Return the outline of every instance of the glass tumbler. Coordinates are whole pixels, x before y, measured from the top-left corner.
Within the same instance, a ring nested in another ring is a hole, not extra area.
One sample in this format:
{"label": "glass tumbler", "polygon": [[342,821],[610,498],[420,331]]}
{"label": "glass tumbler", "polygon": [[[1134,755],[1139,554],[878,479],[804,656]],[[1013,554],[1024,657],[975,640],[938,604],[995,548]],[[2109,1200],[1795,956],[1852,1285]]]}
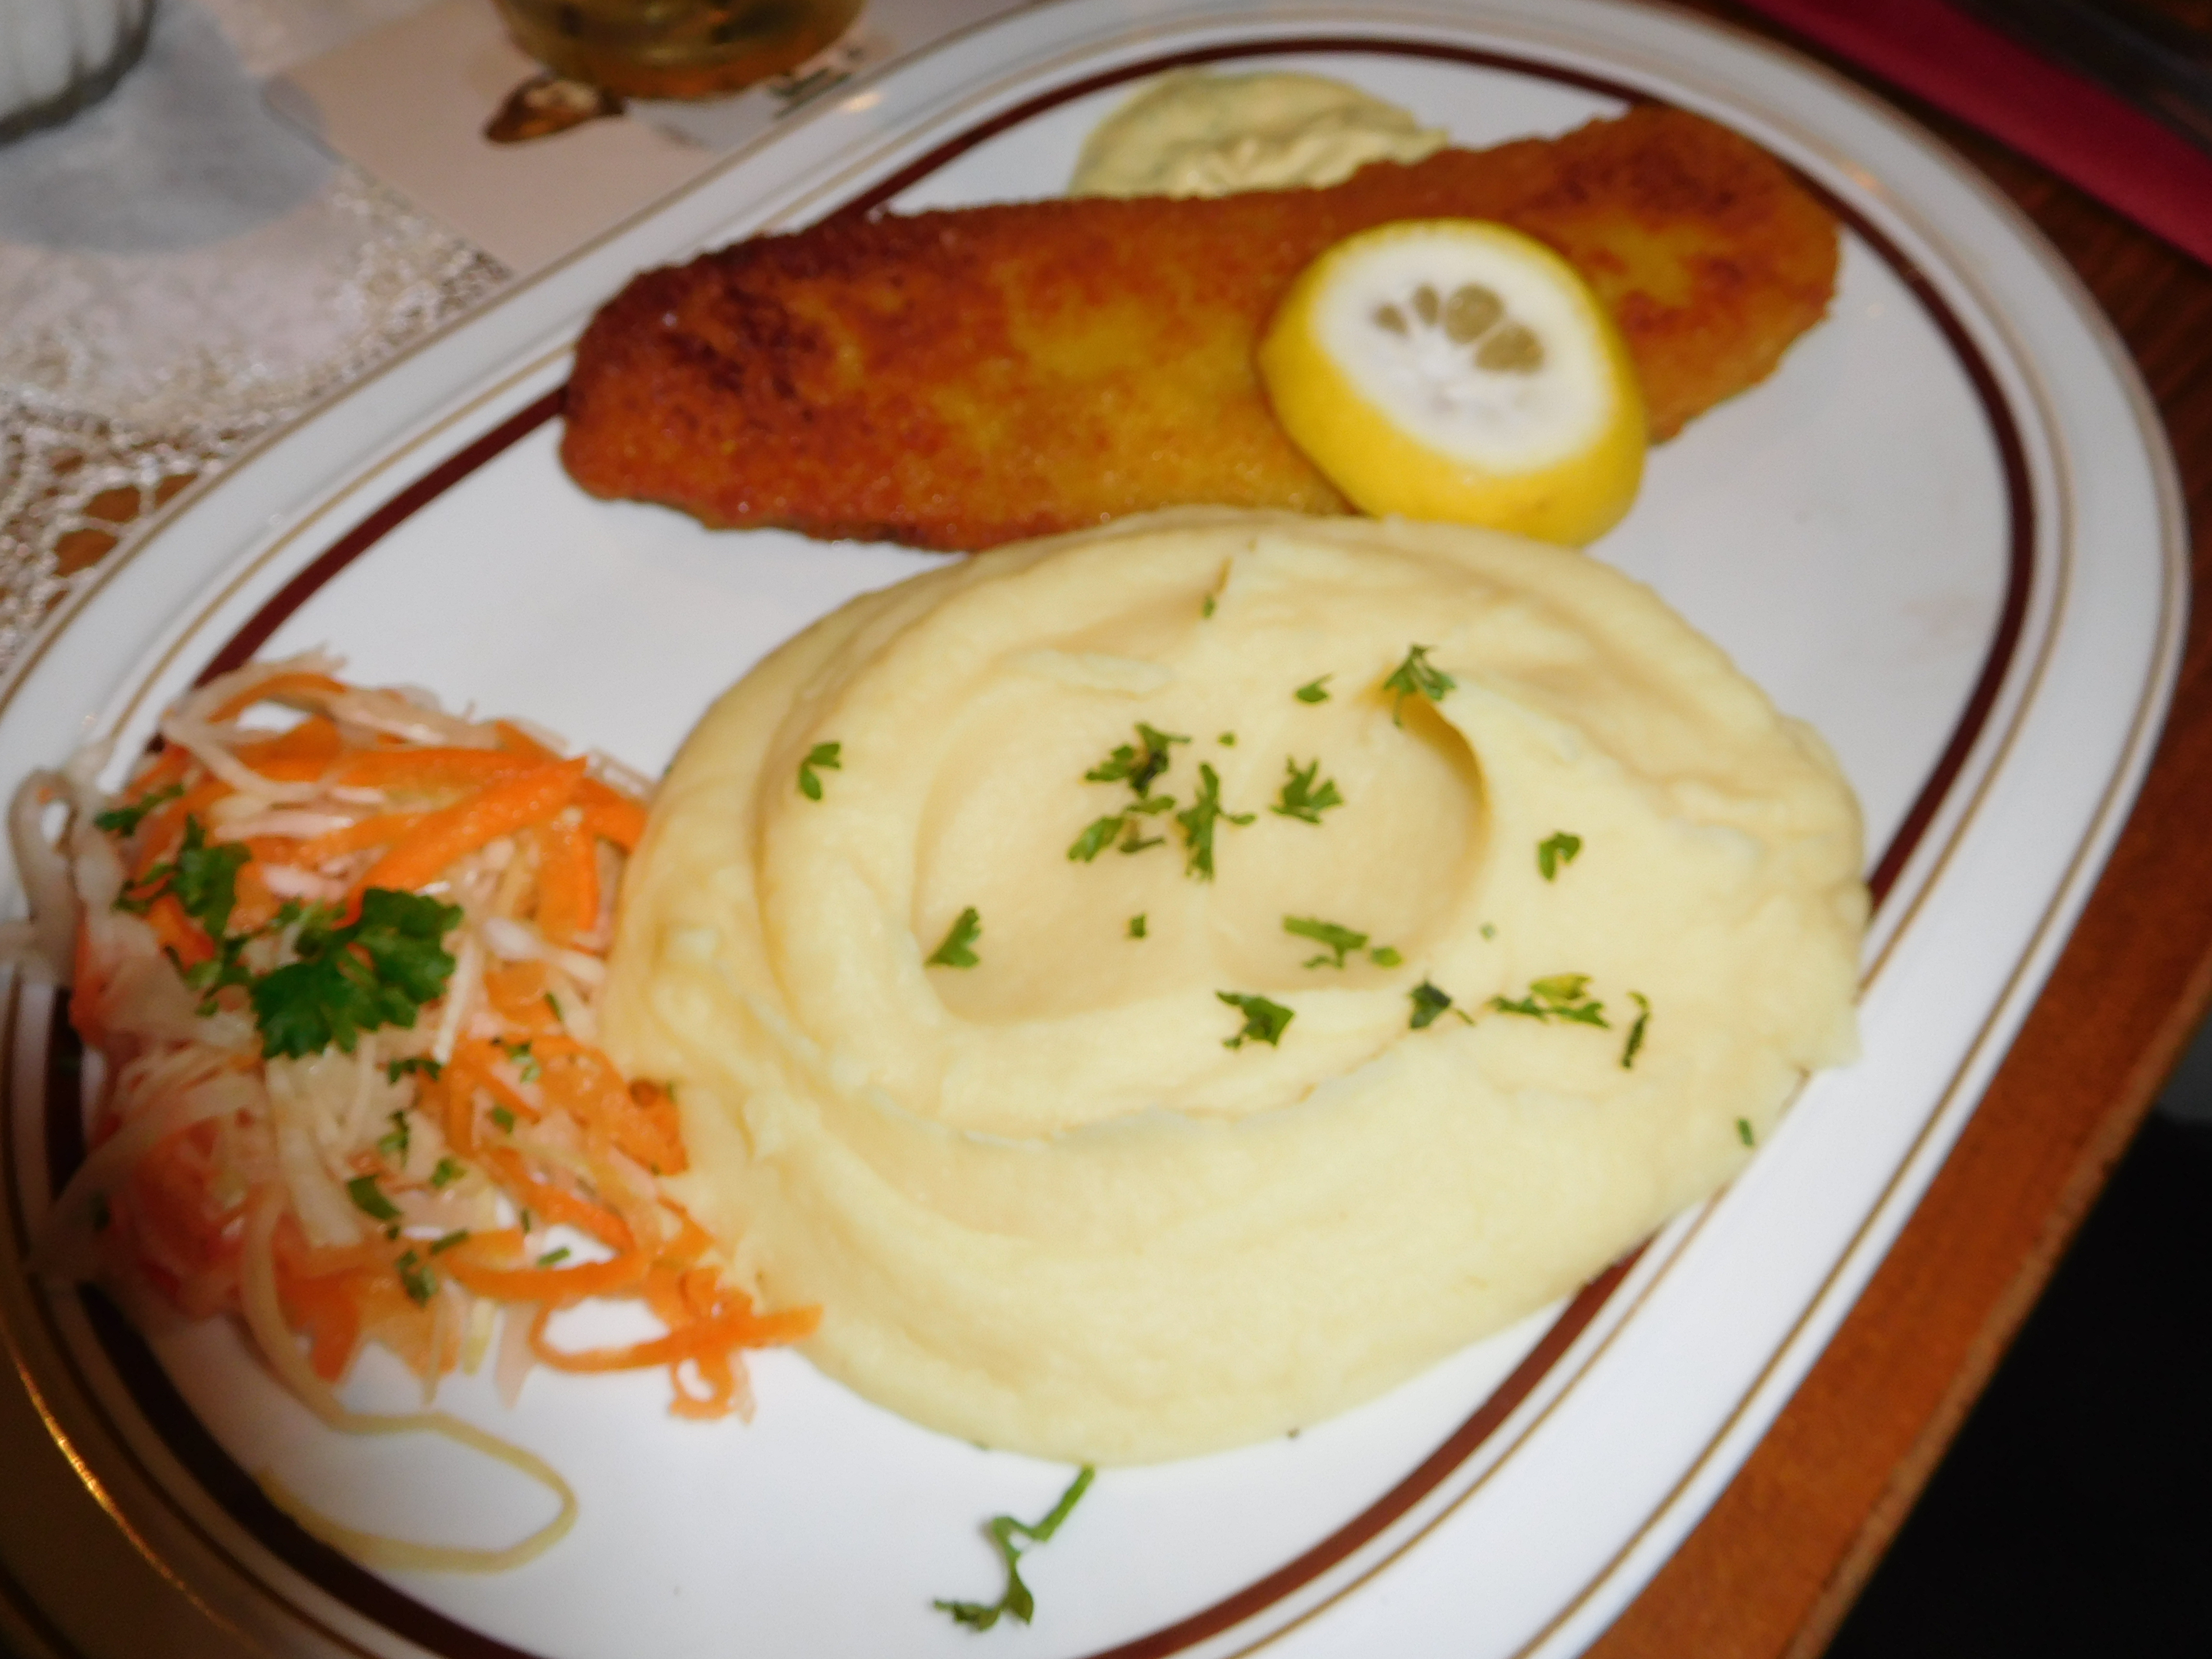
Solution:
{"label": "glass tumbler", "polygon": [[0,143],[63,120],[104,95],[143,53],[151,24],[152,0],[0,0]]}
{"label": "glass tumbler", "polygon": [[519,46],[558,75],[629,97],[692,99],[727,94],[795,66],[830,45],[846,32],[861,9],[862,0],[496,0]]}

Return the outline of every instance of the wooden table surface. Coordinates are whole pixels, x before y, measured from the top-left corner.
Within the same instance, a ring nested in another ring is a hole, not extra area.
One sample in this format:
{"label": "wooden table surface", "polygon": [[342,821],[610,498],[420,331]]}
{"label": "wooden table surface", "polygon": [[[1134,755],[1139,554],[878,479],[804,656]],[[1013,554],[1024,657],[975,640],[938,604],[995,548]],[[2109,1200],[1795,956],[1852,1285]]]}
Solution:
{"label": "wooden table surface", "polygon": [[[1969,1412],[2212,1000],[2212,617],[2193,612],[2176,697],[2139,803],[2050,982],[1984,1099],[1896,1245],[1796,1395],[1698,1528],[1590,1654],[1596,1659],[1805,1659],[1825,1649]],[[1691,9],[1794,47],[1883,94],[1986,173],[2061,251],[2118,327],[2166,423],[2191,518],[2193,582],[2202,585],[2212,558],[2212,273],[2028,160],[1731,5],[1705,0]]]}

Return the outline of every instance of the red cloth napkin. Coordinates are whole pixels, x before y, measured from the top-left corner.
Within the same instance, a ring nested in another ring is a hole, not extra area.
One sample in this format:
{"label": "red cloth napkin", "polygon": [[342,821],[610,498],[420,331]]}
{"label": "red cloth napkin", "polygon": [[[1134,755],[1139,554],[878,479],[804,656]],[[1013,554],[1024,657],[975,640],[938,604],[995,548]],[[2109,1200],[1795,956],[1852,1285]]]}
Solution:
{"label": "red cloth napkin", "polygon": [[2018,41],[1938,0],[1745,0],[1751,8],[2003,141],[2208,264],[2212,264],[2212,156],[2165,125]]}

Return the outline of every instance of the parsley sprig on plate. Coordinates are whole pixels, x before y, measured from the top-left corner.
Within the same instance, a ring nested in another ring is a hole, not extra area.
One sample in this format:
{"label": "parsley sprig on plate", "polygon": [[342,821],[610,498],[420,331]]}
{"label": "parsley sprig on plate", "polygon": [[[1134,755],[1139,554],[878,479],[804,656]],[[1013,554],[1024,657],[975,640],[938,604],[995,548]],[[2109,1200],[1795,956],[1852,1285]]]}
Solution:
{"label": "parsley sprig on plate", "polygon": [[1238,1010],[1243,1015],[1243,1024],[1237,1035],[1224,1041],[1223,1047],[1239,1048],[1249,1040],[1279,1047],[1282,1035],[1295,1016],[1295,1011],[1258,994],[1242,994],[1222,991],[1216,994],[1219,1000]]}
{"label": "parsley sprig on plate", "polygon": [[1173,796],[1152,794],[1152,786],[1170,766],[1172,745],[1189,744],[1189,736],[1167,732],[1138,721],[1138,743],[1118,744],[1103,761],[1084,774],[1086,782],[1127,783],[1135,799],[1120,811],[1103,816],[1089,823],[1066,851],[1069,860],[1090,862],[1118,841],[1120,852],[1132,854],[1163,842],[1164,837],[1143,836],[1141,819],[1171,811],[1176,804]]}
{"label": "parsley sprig on plate", "polygon": [[1221,805],[1218,777],[1210,764],[1200,763],[1199,791],[1190,808],[1176,815],[1176,820],[1183,830],[1187,850],[1186,874],[1198,880],[1212,882],[1215,877],[1214,840],[1217,824],[1223,820],[1237,826],[1253,823],[1255,814],[1231,812]]}
{"label": "parsley sprig on plate", "polygon": [[1620,1063],[1622,1069],[1632,1069],[1636,1057],[1644,1045],[1651,1014],[1650,1004],[1644,996],[1634,990],[1627,994],[1639,1011],[1627,1034]]}
{"label": "parsley sprig on plate", "polygon": [[926,960],[926,965],[964,969],[976,966],[981,959],[973,947],[982,933],[978,908],[971,906],[963,909],[951,927],[942,943]]}
{"label": "parsley sprig on plate", "polygon": [[267,1057],[311,1055],[333,1044],[350,1054],[360,1033],[388,1024],[411,1029],[420,1007],[441,997],[456,961],[442,946],[443,937],[462,921],[461,908],[424,896],[371,888],[362,895],[359,915],[342,926],[328,907],[313,906],[300,917],[293,945],[299,959],[253,979],[248,988]]}
{"label": "parsley sprig on plate", "polygon": [[1550,975],[1531,981],[1528,995],[1516,1000],[1498,995],[1491,999],[1490,1006],[1498,1012],[1546,1021],[1555,1018],[1610,1030],[1603,1013],[1603,1003],[1589,997],[1589,975],[1570,973]]}
{"label": "parsley sprig on plate", "polygon": [[1032,1546],[1047,1543],[1066,1519],[1095,1478],[1095,1468],[1085,1465],[1050,1511],[1036,1523],[1024,1523],[1006,1514],[993,1517],[986,1528],[1000,1556],[1007,1578],[1005,1589],[997,1603],[988,1604],[939,1599],[933,1607],[949,1614],[957,1622],[979,1632],[991,1628],[1005,1614],[1027,1625],[1034,1615],[1034,1596],[1019,1575],[1018,1562],[1026,1547],[1013,1541],[1018,1534]]}
{"label": "parsley sprig on plate", "polygon": [[[214,955],[200,962],[177,964],[187,984],[203,994],[202,1012],[212,1012],[219,990],[242,987],[255,1015],[266,1058],[314,1055],[333,1044],[350,1054],[361,1033],[390,1024],[411,1029],[420,1007],[441,997],[456,963],[442,940],[462,920],[461,908],[425,896],[379,888],[366,890],[350,921],[331,906],[288,902],[264,927],[244,933],[229,932],[239,872],[252,855],[242,842],[211,842],[197,817],[186,817],[177,853],[125,888],[117,908],[143,915],[165,897],[172,897],[214,945]],[[246,962],[246,946],[265,937],[288,942],[291,962],[257,973]]]}
{"label": "parsley sprig on plate", "polygon": [[797,785],[800,793],[811,800],[820,801],[823,796],[823,788],[817,773],[819,769],[842,770],[842,742],[828,741],[814,744],[797,769]]}
{"label": "parsley sprig on plate", "polygon": [[1317,780],[1321,761],[1316,758],[1302,769],[1292,757],[1286,759],[1286,780],[1281,788],[1279,801],[1268,809],[1274,814],[1317,825],[1322,823],[1321,813],[1345,803],[1334,779]]}
{"label": "parsley sprig on plate", "polygon": [[182,796],[185,790],[181,783],[173,783],[149,793],[137,801],[121,805],[100,812],[94,819],[94,826],[100,830],[126,838],[135,835],[145,817],[158,808]]}
{"label": "parsley sprig on plate", "polygon": [[1393,722],[1401,724],[1402,708],[1408,697],[1418,696],[1435,704],[1456,686],[1454,678],[1428,662],[1426,654],[1432,647],[1417,644],[1411,646],[1405,659],[1382,683],[1382,690],[1394,696]]}
{"label": "parsley sprig on plate", "polygon": [[1322,945],[1328,953],[1308,959],[1303,965],[1309,969],[1325,966],[1343,969],[1348,953],[1367,949],[1369,959],[1384,968],[1398,966],[1403,959],[1399,951],[1388,945],[1368,949],[1369,934],[1318,918],[1285,915],[1281,923],[1285,933]]}
{"label": "parsley sprig on plate", "polygon": [[1537,862],[1540,874],[1546,882],[1553,882],[1559,871],[1573,861],[1582,849],[1583,843],[1580,836],[1561,830],[1539,844],[1537,849]]}

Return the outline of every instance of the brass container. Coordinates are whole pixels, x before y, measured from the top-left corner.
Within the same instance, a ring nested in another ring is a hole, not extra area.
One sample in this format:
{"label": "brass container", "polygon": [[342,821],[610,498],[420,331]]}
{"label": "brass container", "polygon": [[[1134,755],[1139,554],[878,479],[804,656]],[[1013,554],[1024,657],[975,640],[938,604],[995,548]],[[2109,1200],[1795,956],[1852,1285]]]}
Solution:
{"label": "brass container", "polygon": [[695,99],[731,93],[799,64],[833,43],[846,32],[861,9],[862,0],[496,0],[511,33],[520,47],[562,77],[588,83],[626,97]]}

